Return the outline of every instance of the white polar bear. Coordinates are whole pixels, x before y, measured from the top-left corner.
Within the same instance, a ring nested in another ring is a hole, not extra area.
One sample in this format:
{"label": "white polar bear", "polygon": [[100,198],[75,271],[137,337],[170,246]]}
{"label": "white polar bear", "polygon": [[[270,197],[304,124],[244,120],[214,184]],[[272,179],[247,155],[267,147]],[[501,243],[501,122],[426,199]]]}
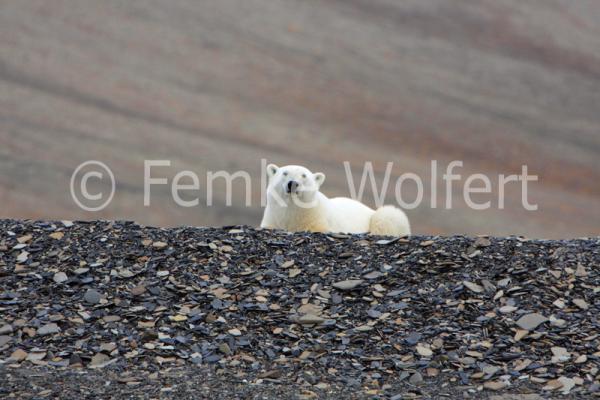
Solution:
{"label": "white polar bear", "polygon": [[325,175],[321,173],[313,173],[306,168],[301,166],[291,165],[280,168],[273,164],[267,166],[267,172],[269,180],[267,191],[267,204],[261,224],[261,228],[280,229],[291,231],[332,232],[355,233],[368,233],[378,235],[401,236],[410,235],[410,225],[407,217],[404,212],[394,206],[383,206],[376,211],[353,199],[340,197],[330,199],[323,194],[319,190],[325,179]]}

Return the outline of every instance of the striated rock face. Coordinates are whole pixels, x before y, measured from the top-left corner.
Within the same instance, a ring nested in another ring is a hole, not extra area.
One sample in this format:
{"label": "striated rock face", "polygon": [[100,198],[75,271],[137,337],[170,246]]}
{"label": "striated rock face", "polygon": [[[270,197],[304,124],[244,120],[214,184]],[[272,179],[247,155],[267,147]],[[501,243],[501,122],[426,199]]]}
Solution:
{"label": "striated rock face", "polygon": [[0,220],[0,394],[21,396],[144,395],[195,395],[211,393],[286,398],[370,397],[424,396],[493,393],[524,393],[585,395],[597,391],[600,365],[600,299],[600,240],[540,241],[517,238],[419,237],[388,239],[358,235],[291,234],[278,231],[260,231],[248,227],[163,229],[144,227],[128,222],[40,222]]}

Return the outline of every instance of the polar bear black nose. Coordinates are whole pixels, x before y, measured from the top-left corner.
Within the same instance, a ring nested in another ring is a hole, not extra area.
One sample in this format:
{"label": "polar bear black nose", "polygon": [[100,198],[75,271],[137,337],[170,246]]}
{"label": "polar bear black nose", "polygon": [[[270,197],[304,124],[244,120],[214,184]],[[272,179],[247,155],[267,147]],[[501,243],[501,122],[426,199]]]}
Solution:
{"label": "polar bear black nose", "polygon": [[290,193],[291,193],[297,189],[299,184],[295,181],[289,181],[287,185],[287,192]]}

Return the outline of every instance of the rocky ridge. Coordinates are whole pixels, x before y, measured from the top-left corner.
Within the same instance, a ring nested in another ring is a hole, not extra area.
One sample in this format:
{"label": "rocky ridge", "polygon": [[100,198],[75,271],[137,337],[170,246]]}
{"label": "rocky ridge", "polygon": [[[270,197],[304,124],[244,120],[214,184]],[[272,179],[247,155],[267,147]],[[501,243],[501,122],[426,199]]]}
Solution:
{"label": "rocky ridge", "polygon": [[516,394],[533,399],[542,396],[593,396],[599,394],[600,342],[600,242],[599,238],[555,241],[528,240],[523,238],[416,237],[393,239],[361,235],[315,234],[257,230],[245,227],[152,229],[129,222],[55,222],[0,220],[0,382],[0,396],[80,398],[82,394],[153,397],[166,395],[207,396],[214,392],[228,397],[327,398],[403,398],[456,396],[477,397]]}

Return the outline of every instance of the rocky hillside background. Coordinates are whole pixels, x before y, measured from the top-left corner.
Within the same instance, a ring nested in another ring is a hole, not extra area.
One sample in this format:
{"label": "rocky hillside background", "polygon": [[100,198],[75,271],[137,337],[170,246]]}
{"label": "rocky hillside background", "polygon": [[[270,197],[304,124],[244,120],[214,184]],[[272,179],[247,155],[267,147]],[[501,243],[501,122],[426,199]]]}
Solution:
{"label": "rocky hillside background", "polygon": [[[484,212],[469,210],[459,196],[452,211],[432,210],[425,205],[408,213],[417,233],[447,234],[460,233],[524,234],[537,237],[564,237],[597,235],[600,224],[600,22],[600,3],[593,0],[472,1],[415,0],[403,1],[377,0],[295,1],[291,0],[57,1],[4,1],[0,6],[0,217],[77,219],[124,218],[156,225],[195,225],[258,224],[261,213],[258,181],[261,157],[280,164],[301,163],[327,174],[326,194],[349,195],[342,164],[345,159],[358,169],[364,161],[373,161],[381,179],[387,161],[394,161],[394,176],[410,171],[425,177],[425,199],[429,198],[430,160],[436,159],[442,167],[455,158],[465,161],[461,173],[515,174],[524,163],[541,181],[531,184],[530,199],[541,206],[538,212],[523,211],[517,185],[507,189],[507,209]],[[143,159],[171,159],[173,168],[163,170],[166,178],[185,168],[204,176],[208,170],[247,171],[255,177],[252,207],[244,207],[239,185],[232,207],[226,208],[223,187],[218,187],[214,207],[177,208],[167,188],[154,191],[151,207],[143,207]],[[110,207],[94,215],[76,208],[69,194],[69,177],[77,165],[92,158],[106,162],[116,174],[119,188]],[[446,196],[440,182],[437,195],[440,201]]]}

